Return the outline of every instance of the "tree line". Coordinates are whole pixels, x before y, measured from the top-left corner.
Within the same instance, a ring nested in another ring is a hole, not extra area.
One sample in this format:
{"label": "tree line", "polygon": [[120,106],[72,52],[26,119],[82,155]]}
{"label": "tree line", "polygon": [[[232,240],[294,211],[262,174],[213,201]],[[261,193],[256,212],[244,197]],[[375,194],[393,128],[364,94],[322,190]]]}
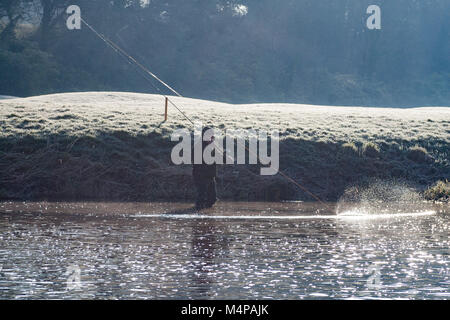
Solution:
{"label": "tree line", "polygon": [[155,93],[160,92],[146,81],[139,72],[103,43],[84,24],[80,30],[68,30],[66,26],[66,8],[70,5],[79,5],[83,18],[185,96],[237,103],[278,102],[345,105],[394,106],[449,105],[450,98],[449,25],[450,5],[447,0],[378,0],[376,4],[381,8],[381,30],[369,30],[366,25],[367,9],[375,1],[363,0],[232,0],[146,0],[1,0],[0,5],[0,94],[26,96],[58,92],[106,90]]}

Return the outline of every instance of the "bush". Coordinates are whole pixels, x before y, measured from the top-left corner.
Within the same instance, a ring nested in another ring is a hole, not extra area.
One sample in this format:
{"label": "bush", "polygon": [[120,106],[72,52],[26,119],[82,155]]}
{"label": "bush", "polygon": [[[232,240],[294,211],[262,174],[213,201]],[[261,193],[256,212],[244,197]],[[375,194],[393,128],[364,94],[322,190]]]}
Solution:
{"label": "bush", "polygon": [[60,84],[59,79],[61,68],[54,60],[53,56],[38,49],[36,45],[28,41],[23,41],[15,40],[8,43],[3,43],[0,49],[0,91],[2,94],[16,96],[25,96],[48,93],[55,91]]}
{"label": "bush", "polygon": [[372,142],[365,142],[363,146],[363,154],[366,156],[374,158],[375,157],[379,156],[380,150],[377,144],[376,144]]}
{"label": "bush", "polygon": [[428,161],[431,158],[426,149],[417,145],[408,149],[407,158],[411,160],[412,161],[419,163],[424,163]]}
{"label": "bush", "polygon": [[342,154],[351,155],[356,155],[358,152],[358,147],[352,142],[348,143],[343,143],[340,150]]}
{"label": "bush", "polygon": [[448,202],[450,197],[450,182],[446,180],[445,182],[441,180],[437,182],[431,187],[424,192],[424,195],[427,200],[444,201]]}

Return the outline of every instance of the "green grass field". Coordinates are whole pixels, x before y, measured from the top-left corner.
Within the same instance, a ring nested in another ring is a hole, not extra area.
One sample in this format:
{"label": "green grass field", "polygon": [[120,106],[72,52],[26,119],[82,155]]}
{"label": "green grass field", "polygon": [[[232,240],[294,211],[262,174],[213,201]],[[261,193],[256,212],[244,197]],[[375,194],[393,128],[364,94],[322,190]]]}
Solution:
{"label": "green grass field", "polygon": [[[174,166],[170,160],[170,152],[175,143],[169,140],[174,129],[185,127],[191,128],[191,124],[174,108],[169,105],[169,120],[163,123],[164,99],[159,95],[107,92],[61,94],[0,101],[0,120],[2,129],[0,137],[0,199],[92,200],[141,201],[164,200],[181,201],[194,199],[190,165]],[[191,119],[219,129],[278,129],[280,133],[280,169],[324,200],[335,201],[350,187],[365,183],[371,179],[404,181],[423,192],[440,180],[444,185],[436,185],[437,191],[423,193],[430,199],[448,199],[448,185],[445,181],[450,179],[450,107],[400,108],[340,107],[282,104],[233,105],[216,102],[170,97]],[[218,190],[220,198],[238,200],[311,200],[310,196],[280,176],[259,176],[259,167],[246,165],[223,165],[218,169]]]}

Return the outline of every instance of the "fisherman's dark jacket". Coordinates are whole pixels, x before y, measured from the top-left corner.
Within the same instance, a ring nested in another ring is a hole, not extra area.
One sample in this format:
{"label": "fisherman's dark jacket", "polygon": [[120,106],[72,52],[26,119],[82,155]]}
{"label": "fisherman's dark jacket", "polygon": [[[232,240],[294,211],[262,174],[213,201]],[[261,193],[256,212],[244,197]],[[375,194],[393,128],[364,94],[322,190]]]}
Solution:
{"label": "fisherman's dark jacket", "polygon": [[[195,164],[192,160],[193,166],[193,176],[195,180],[210,180],[216,177],[217,169],[216,163],[212,164],[206,164],[202,156],[202,163],[200,164]],[[208,144],[206,142],[202,142],[202,155],[205,148]],[[194,159],[194,150],[196,149],[192,149],[192,159]]]}

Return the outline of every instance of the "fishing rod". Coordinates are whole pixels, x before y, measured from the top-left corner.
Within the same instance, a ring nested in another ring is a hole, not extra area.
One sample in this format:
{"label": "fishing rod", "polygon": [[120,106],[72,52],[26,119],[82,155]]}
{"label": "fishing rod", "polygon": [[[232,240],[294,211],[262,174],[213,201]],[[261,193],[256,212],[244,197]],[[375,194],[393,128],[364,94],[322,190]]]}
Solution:
{"label": "fishing rod", "polygon": [[[84,19],[80,17],[81,21],[99,38],[104,42],[117,53],[121,56],[126,59],[129,64],[134,65],[141,71],[140,73],[159,93],[162,96],[173,106],[194,126],[195,125],[191,118],[186,115],[167,95],[163,94],[159,88],[153,84],[153,82],[146,76],[148,75],[150,76],[172,92],[177,96],[183,98],[183,96],[143,65],[137,61],[134,57],[129,54],[115,43],[102,34],[97,31],[94,27],[87,23]],[[331,207],[323,201],[316,195],[308,189],[283,172],[282,170],[278,170],[278,173],[287,180],[295,185],[303,191],[311,196],[320,203],[329,208]],[[253,152],[245,145],[244,146],[248,152],[254,154],[259,161],[259,156]],[[219,150],[220,154],[227,156],[227,154],[223,150]]]}

